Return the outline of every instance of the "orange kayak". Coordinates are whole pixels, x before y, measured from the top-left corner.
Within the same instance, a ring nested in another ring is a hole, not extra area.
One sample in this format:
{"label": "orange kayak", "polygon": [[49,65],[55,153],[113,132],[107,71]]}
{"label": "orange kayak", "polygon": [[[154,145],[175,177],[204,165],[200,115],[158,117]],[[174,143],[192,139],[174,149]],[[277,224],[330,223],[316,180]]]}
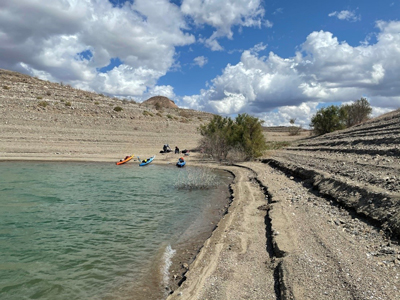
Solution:
{"label": "orange kayak", "polygon": [[124,159],[119,161],[120,162],[115,163],[118,165],[120,165],[124,164],[132,159],[134,156],[132,155],[133,156],[129,156]]}

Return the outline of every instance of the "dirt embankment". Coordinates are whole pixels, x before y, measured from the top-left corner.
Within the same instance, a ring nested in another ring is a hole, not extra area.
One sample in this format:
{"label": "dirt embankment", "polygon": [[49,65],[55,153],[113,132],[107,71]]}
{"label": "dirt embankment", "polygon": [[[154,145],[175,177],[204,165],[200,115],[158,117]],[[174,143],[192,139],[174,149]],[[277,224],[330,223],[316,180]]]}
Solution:
{"label": "dirt embankment", "polygon": [[334,199],[328,198],[313,189],[312,185],[266,164],[258,163],[246,163],[239,166],[226,167],[237,175],[232,186],[233,200],[229,210],[190,266],[181,286],[167,300],[184,299],[318,299],[400,299],[400,248],[397,242],[387,237],[380,227],[340,205]]}
{"label": "dirt embankment", "polygon": [[400,238],[400,111],[396,111],[365,123],[342,131],[329,134],[319,137],[306,139],[294,146],[278,153],[273,158],[262,161],[313,184],[320,193],[333,198],[343,206],[353,209],[359,214],[377,222],[390,234]]}
{"label": "dirt embankment", "polygon": [[398,111],[352,128],[320,137],[301,140],[297,145],[282,151],[275,152],[273,156],[258,162],[248,163],[230,167],[237,176],[233,185],[233,201],[229,211],[200,252],[194,263],[190,265],[184,283],[167,299],[360,299],[400,299],[400,289],[399,204],[399,175],[400,112]]}

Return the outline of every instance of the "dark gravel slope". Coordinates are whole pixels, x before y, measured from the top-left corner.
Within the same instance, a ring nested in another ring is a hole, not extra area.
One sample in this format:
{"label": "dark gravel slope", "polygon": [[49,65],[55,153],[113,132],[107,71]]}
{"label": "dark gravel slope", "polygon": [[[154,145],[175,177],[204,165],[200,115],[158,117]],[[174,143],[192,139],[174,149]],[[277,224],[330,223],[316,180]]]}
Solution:
{"label": "dark gravel slope", "polygon": [[296,177],[309,182],[321,193],[332,198],[345,207],[352,209],[358,214],[375,222],[394,238],[400,238],[400,109],[351,128],[317,137],[310,138],[299,141],[296,145],[277,153],[271,158],[262,161],[289,173]]}

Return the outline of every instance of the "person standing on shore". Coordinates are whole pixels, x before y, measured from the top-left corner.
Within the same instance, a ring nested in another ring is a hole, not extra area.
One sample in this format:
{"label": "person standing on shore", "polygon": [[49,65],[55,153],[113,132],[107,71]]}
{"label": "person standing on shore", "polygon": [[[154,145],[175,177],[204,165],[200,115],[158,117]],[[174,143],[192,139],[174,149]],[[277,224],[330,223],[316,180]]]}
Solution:
{"label": "person standing on shore", "polygon": [[179,154],[180,152],[178,147],[176,145],[175,150],[175,154]]}

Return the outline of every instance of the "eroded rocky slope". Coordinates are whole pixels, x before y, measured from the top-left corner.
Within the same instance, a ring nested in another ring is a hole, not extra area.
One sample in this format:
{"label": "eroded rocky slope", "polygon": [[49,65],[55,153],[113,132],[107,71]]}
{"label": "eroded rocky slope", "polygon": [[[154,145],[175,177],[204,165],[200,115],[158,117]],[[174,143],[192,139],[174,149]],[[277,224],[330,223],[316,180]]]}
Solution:
{"label": "eroded rocky slope", "polygon": [[400,238],[400,110],[398,110],[351,128],[317,137],[305,139],[293,146],[275,154],[273,158],[262,161],[289,173],[293,176],[312,183],[319,192],[331,198],[347,208],[353,209],[359,214],[377,223],[390,235]]}

